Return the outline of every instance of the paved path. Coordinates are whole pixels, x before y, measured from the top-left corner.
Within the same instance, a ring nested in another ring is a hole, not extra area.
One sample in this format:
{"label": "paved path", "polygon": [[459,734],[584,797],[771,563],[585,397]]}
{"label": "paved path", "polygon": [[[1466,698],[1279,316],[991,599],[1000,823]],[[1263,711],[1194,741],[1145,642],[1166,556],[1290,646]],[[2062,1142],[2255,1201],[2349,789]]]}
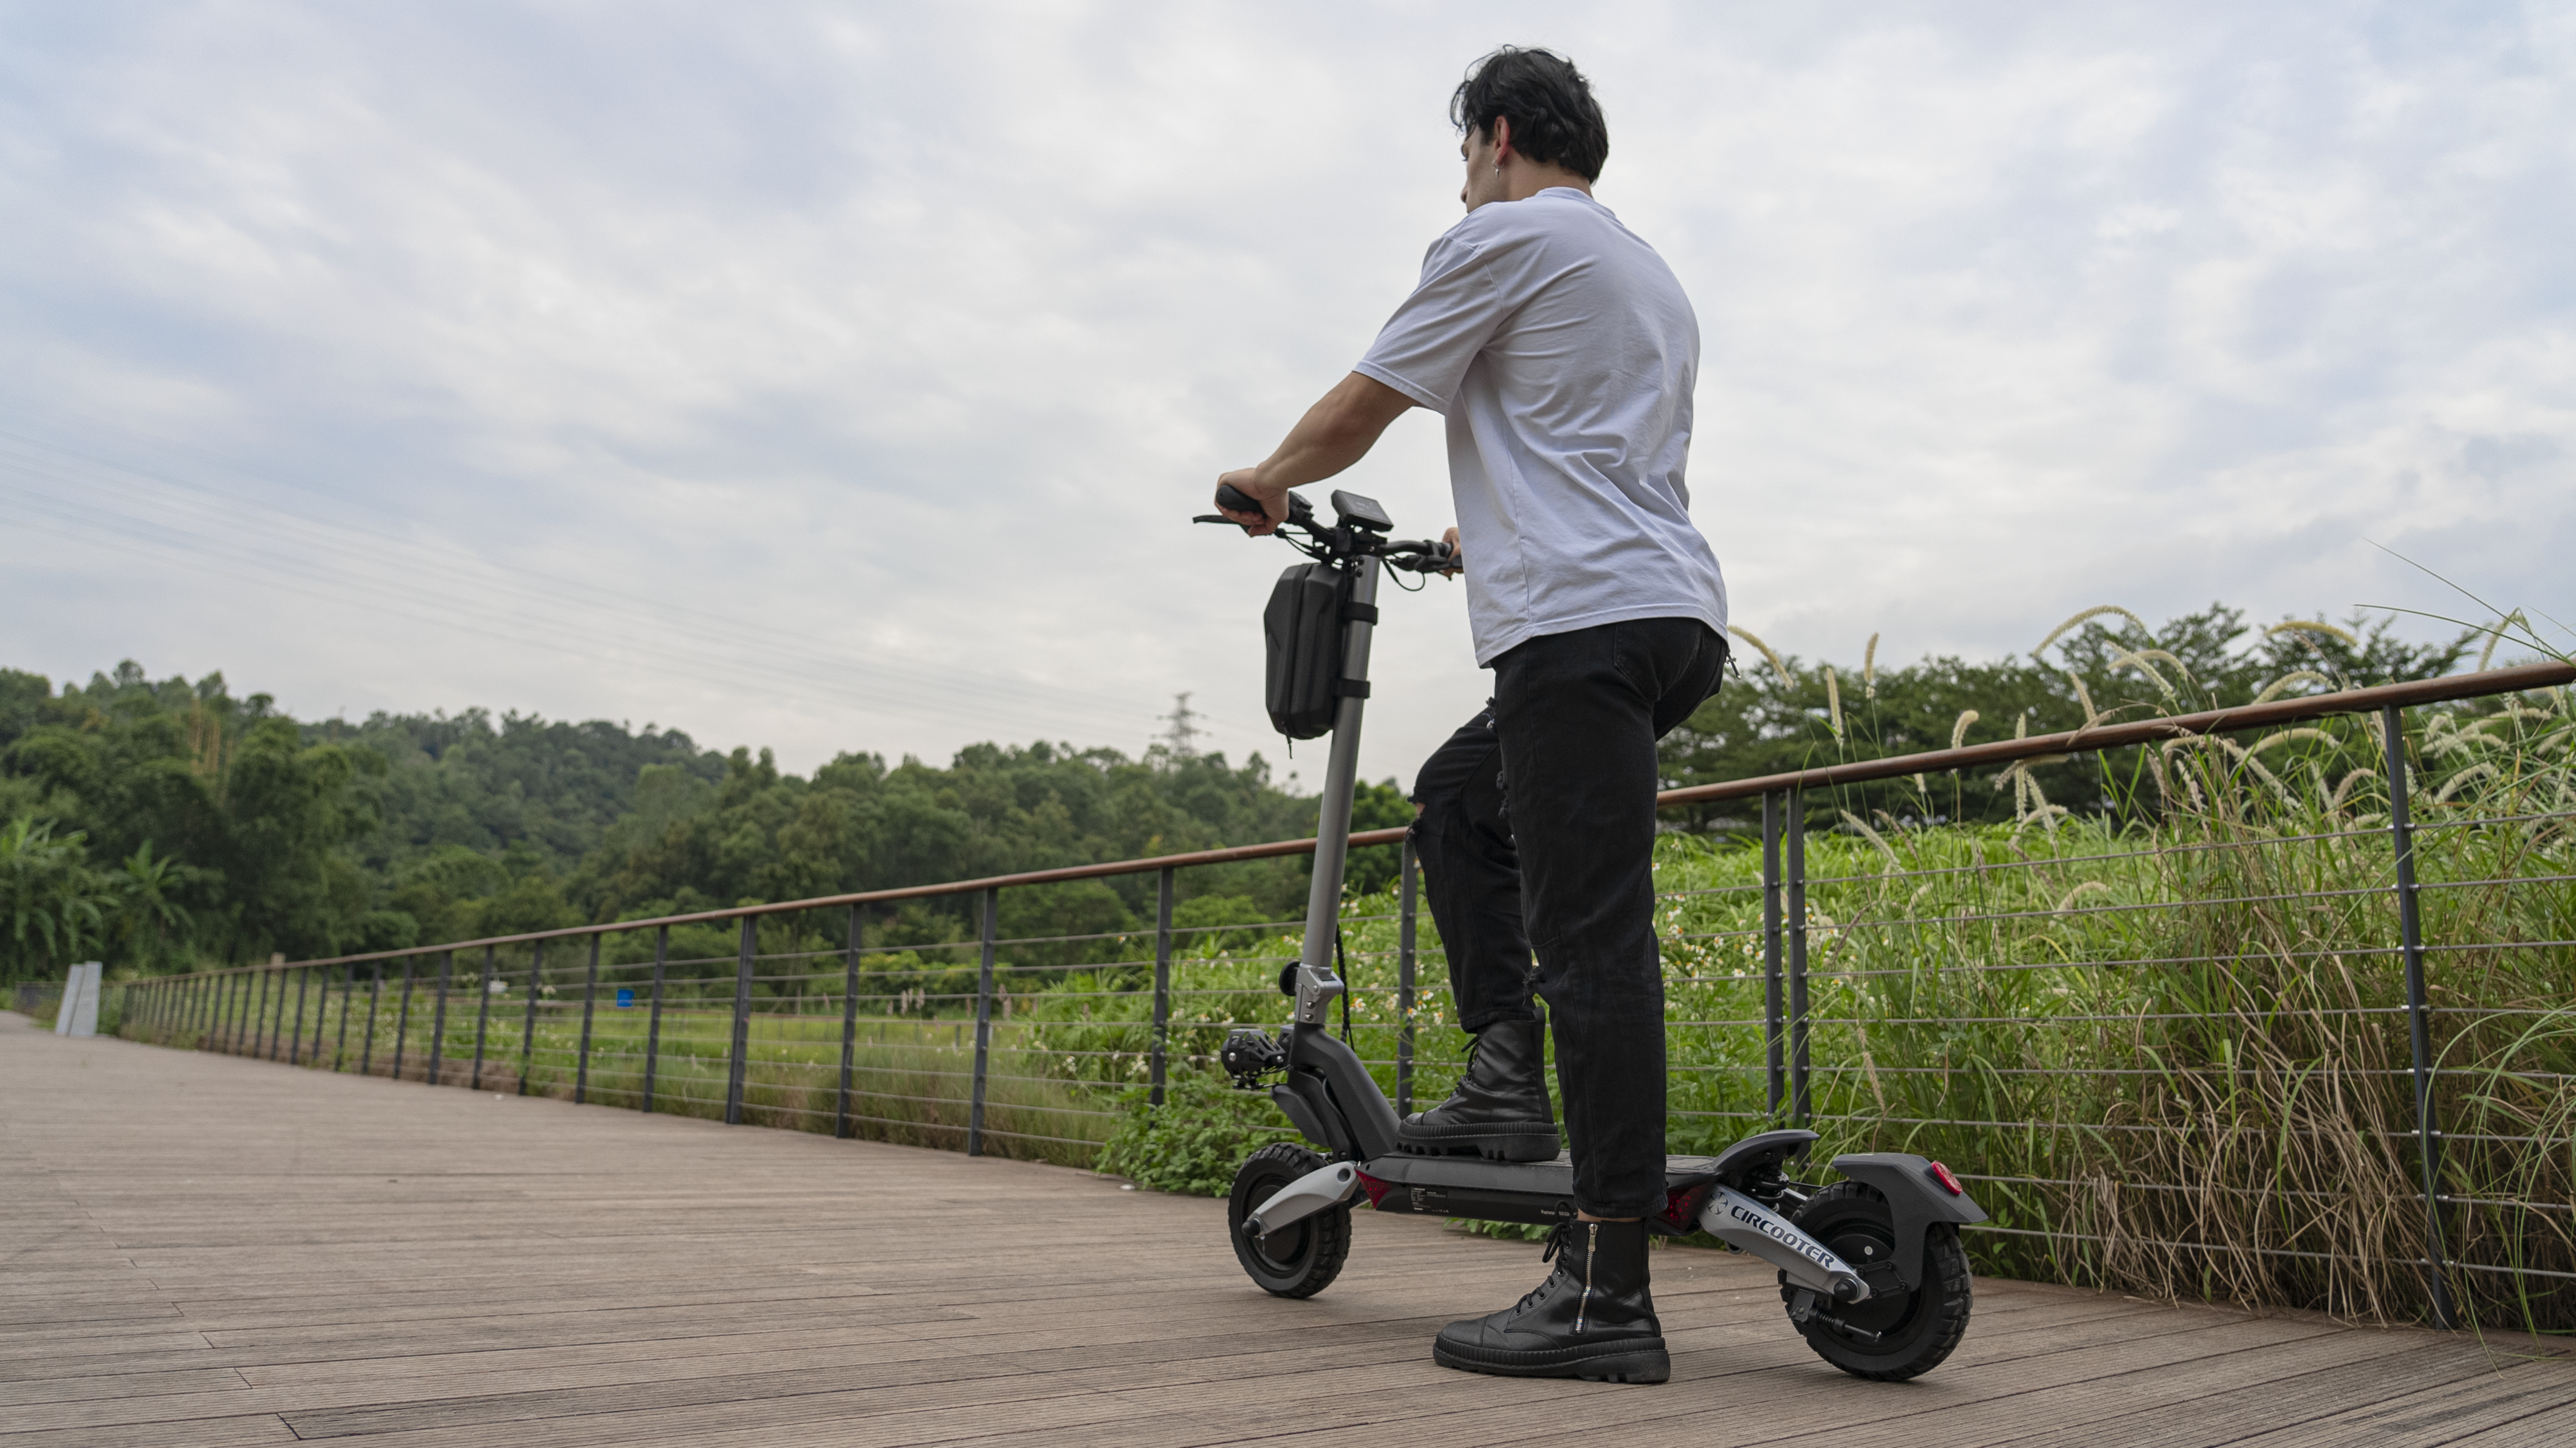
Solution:
{"label": "paved path", "polygon": [[1403,1448],[1583,1442],[1865,1445],[2562,1445],[2576,1443],[2576,1363],[2518,1358],[2431,1333],[2348,1330],[2316,1317],[2166,1308],[2080,1291],[1980,1279],[1974,1325],[1951,1363],[1912,1385],[1863,1384],[1822,1365],[1786,1328],[1769,1270],[1743,1257],[1683,1250],[1659,1253],[1657,1297],[1675,1352],[1676,1381],[1650,1388],[1478,1378],[1437,1368],[1427,1346],[1440,1322],[1508,1303],[1541,1275],[1535,1247],[1462,1237],[1424,1220],[1360,1215],[1352,1268],[1318,1300],[1280,1303],[1254,1290],[1231,1261],[1217,1203],[1134,1192],[1078,1171],[363,1078],[111,1041],[69,1041],[0,1013],[0,1444],[223,1445],[348,1438],[359,1448],[399,1445],[1400,1444]]}

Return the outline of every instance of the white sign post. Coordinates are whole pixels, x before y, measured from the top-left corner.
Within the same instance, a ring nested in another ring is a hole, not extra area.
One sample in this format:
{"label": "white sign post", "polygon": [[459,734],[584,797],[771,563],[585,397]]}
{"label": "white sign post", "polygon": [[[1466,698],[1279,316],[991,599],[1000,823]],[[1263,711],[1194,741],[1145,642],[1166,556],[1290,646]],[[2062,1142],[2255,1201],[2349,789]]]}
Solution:
{"label": "white sign post", "polygon": [[71,1020],[75,1012],[82,979],[87,969],[86,964],[75,964],[71,968],[59,1000],[55,1031],[57,1035],[68,1035]]}
{"label": "white sign post", "polygon": [[103,964],[95,961],[73,965],[66,981],[55,1030],[57,1035],[93,1038],[96,1034],[103,974]]}

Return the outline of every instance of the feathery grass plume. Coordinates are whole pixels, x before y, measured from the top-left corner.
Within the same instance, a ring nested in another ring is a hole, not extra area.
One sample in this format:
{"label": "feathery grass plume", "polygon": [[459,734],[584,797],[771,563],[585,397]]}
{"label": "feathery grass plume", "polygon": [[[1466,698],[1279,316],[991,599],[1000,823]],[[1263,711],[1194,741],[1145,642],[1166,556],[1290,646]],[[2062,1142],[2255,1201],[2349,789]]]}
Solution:
{"label": "feathery grass plume", "polygon": [[2034,660],[2045,666],[2044,651],[2061,637],[2088,620],[2103,614],[2115,613],[2127,619],[2152,639],[2153,634],[2143,619],[2133,612],[2119,605],[2101,605],[2081,611],[2060,623],[2030,652]]}
{"label": "feathery grass plume", "polygon": [[2499,768],[2494,762],[2480,762],[2460,771],[2434,791],[2433,800],[2437,803],[2447,803],[2455,792],[2467,785],[2482,779],[2493,779],[2502,776]]}
{"label": "feathery grass plume", "polygon": [[1979,721],[1981,716],[1978,710],[1968,709],[1960,713],[1954,725],[1950,746],[1954,750],[1962,747],[1965,733],[1969,726]]}
{"label": "feathery grass plume", "polygon": [[1885,868],[1883,873],[1894,874],[1901,870],[1901,862],[1892,847],[1874,828],[1849,810],[1840,811],[1842,820],[1855,832],[1867,839],[1884,856]]}
{"label": "feathery grass plume", "polygon": [[2137,652],[2121,650],[2116,652],[2111,660],[2111,664],[2114,669],[2124,666],[2134,666],[2147,677],[2164,696],[2169,703],[2179,703],[2179,697],[2175,689],[2147,660],[2144,653],[2164,652],[2160,650]]}
{"label": "feathery grass plume", "polygon": [[2039,782],[2029,769],[2036,760],[2024,760],[2018,766],[2020,779],[2029,799],[2030,811],[2023,824],[2036,819],[2053,835],[2055,828],[2055,817],[2066,815],[2068,811],[2049,802]]}
{"label": "feathery grass plume", "polygon": [[1739,626],[1730,625],[1729,631],[1754,646],[1770,663],[1784,688],[1794,688],[1794,683],[1777,653],[1759,637]]}
{"label": "feathery grass plume", "polygon": [[2106,880],[2090,879],[2080,883],[2059,899],[2051,913],[2063,915],[2071,912],[2077,900],[2090,893],[2113,894],[2113,888]]}
{"label": "feathery grass plume", "polygon": [[2505,631],[2515,623],[2520,622],[2526,632],[2534,632],[2533,626],[2524,611],[2518,608],[2506,613],[2493,625],[2486,630],[2488,637],[2479,657],[2477,672],[2483,672],[2489,669],[2496,649],[2505,636]]}
{"label": "feathery grass plume", "polygon": [[2284,694],[2289,688],[2301,683],[2314,683],[2333,688],[2335,681],[2323,674],[2308,670],[2298,670],[2284,675],[2265,686],[2252,702],[2258,704],[2268,702]]}
{"label": "feathery grass plume", "polygon": [[2101,719],[2101,714],[2090,697],[2088,688],[2080,676],[2070,670],[2062,671],[2073,687],[2085,714],[2084,728],[2092,728]]}
{"label": "feathery grass plume", "polygon": [[2144,660],[2160,660],[2171,665],[2187,684],[2198,684],[2181,659],[2170,651],[2159,647],[2150,647],[2136,651],[2135,657]]}
{"label": "feathery grass plume", "polygon": [[1842,740],[1844,734],[1842,712],[1835,670],[1830,666],[1825,666],[1822,671],[1827,693],[1829,710],[1829,727],[1836,741]]}
{"label": "feathery grass plume", "polygon": [[1875,675],[1874,658],[1880,635],[1874,631],[1865,646],[1864,664],[1865,698],[1875,700]]}
{"label": "feathery grass plume", "polygon": [[2264,627],[2262,631],[2266,639],[2284,632],[2309,632],[2331,636],[2357,648],[2362,646],[2362,640],[2346,629],[2327,622],[2310,620],[2287,620],[2280,623]]}
{"label": "feathery grass plume", "polygon": [[2303,726],[2269,733],[2248,749],[2248,755],[2258,755],[2275,745],[2302,739],[2310,739],[2320,741],[2332,746],[2339,745],[2342,741],[2326,731],[2312,727]]}

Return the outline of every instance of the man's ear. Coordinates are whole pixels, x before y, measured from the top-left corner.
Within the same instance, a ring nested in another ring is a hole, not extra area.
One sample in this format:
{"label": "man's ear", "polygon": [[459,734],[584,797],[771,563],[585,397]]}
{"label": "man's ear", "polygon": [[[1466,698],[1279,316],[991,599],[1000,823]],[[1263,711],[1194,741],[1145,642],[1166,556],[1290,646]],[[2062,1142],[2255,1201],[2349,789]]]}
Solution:
{"label": "man's ear", "polygon": [[1491,135],[1496,164],[1498,168],[1511,156],[1510,144],[1511,138],[1510,123],[1507,117],[1498,115],[1493,119]]}

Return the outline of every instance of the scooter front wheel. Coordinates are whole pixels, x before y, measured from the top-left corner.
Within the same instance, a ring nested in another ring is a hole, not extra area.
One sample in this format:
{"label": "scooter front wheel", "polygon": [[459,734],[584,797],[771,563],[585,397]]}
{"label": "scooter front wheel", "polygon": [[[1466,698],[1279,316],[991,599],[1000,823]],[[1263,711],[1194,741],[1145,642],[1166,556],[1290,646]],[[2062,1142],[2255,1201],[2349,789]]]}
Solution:
{"label": "scooter front wheel", "polygon": [[1272,1195],[1325,1164],[1325,1158],[1297,1144],[1281,1142],[1257,1150],[1239,1167],[1228,1199],[1227,1228],[1236,1256],[1248,1275],[1268,1293],[1287,1298],[1305,1298],[1321,1291],[1339,1275],[1350,1248],[1351,1220],[1348,1204],[1337,1204],[1255,1240],[1241,1231],[1245,1219]]}
{"label": "scooter front wheel", "polygon": [[[1896,1245],[1894,1215],[1885,1197],[1874,1187],[1848,1180],[1820,1192],[1794,1215],[1794,1224],[1858,1269],[1873,1283],[1873,1296],[1848,1308],[1829,1303],[1798,1328],[1816,1354],[1848,1373],[1872,1380],[1897,1381],[1919,1376],[1945,1360],[1963,1337],[1971,1309],[1970,1266],[1954,1225],[1944,1222],[1929,1228],[1922,1259],[1922,1283],[1910,1290],[1896,1288],[1892,1264]],[[1796,1292],[1783,1273],[1781,1280],[1784,1301],[1794,1300]]]}

